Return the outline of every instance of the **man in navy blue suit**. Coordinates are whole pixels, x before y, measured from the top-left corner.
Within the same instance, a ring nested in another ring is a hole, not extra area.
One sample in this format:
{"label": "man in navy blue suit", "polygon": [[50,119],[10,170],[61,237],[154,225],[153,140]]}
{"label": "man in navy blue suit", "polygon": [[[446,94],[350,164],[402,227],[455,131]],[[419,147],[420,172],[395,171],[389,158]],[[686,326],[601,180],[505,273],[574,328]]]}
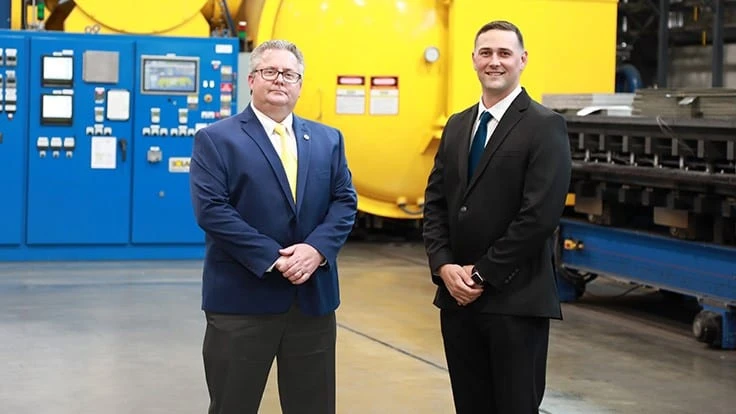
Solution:
{"label": "man in navy blue suit", "polygon": [[190,175],[192,201],[197,221],[206,234],[206,254],[203,273],[202,304],[207,323],[203,347],[204,368],[210,397],[209,414],[257,413],[273,360],[277,359],[279,392],[283,413],[335,413],[335,356],[336,328],[335,311],[339,304],[338,276],[336,259],[352,228],[356,216],[357,200],[345,156],[344,139],[339,130],[295,116],[292,112],[300,93],[304,71],[303,54],[288,41],[274,40],[263,43],[252,52],[248,81],[252,92],[252,103],[241,113],[199,130],[195,136]]}

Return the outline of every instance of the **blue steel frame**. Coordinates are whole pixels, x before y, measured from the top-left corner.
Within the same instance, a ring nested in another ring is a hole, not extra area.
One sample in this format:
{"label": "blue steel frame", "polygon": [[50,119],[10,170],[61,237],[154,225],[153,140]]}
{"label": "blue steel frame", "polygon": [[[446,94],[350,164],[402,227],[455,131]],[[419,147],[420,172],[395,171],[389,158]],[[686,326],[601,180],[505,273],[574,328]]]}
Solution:
{"label": "blue steel frame", "polygon": [[[606,227],[568,219],[562,219],[560,240],[574,240],[583,243],[583,248],[576,250],[562,250],[561,265],[569,268],[618,278],[695,297],[703,304],[705,309],[720,313],[723,319],[722,348],[736,350],[736,249],[704,243],[685,241],[634,231]],[[574,299],[574,288],[560,277],[560,294],[563,300]]]}

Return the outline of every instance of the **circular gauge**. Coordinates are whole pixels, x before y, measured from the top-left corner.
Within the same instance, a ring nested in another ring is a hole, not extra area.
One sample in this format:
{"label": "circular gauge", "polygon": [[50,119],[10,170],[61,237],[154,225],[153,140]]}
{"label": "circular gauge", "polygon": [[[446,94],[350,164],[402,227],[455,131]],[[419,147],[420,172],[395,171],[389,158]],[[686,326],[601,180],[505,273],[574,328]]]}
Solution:
{"label": "circular gauge", "polygon": [[424,57],[427,62],[432,63],[436,62],[439,58],[440,54],[438,48],[431,46],[425,49],[424,53]]}

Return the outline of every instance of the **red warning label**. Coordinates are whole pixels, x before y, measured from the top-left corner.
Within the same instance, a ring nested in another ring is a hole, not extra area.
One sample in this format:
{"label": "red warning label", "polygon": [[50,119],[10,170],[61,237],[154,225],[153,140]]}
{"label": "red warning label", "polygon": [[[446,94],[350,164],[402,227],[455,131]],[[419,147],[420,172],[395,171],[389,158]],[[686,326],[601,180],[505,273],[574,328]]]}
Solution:
{"label": "red warning label", "polygon": [[375,76],[371,78],[371,87],[387,87],[398,88],[398,76]]}
{"label": "red warning label", "polygon": [[360,86],[365,85],[365,77],[361,76],[339,75],[337,78],[337,85],[349,85]]}

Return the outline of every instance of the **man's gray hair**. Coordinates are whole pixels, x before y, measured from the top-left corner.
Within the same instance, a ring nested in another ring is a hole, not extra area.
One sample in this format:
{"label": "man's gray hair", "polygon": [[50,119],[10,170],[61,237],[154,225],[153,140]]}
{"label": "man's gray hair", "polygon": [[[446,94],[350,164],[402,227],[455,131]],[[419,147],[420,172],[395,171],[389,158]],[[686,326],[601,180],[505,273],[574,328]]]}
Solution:
{"label": "man's gray hair", "polygon": [[302,53],[296,45],[286,40],[268,40],[257,46],[252,52],[250,58],[250,70],[256,69],[261,62],[263,54],[266,50],[285,50],[291,52],[297,59],[300,68],[300,72],[304,73],[304,58]]}

